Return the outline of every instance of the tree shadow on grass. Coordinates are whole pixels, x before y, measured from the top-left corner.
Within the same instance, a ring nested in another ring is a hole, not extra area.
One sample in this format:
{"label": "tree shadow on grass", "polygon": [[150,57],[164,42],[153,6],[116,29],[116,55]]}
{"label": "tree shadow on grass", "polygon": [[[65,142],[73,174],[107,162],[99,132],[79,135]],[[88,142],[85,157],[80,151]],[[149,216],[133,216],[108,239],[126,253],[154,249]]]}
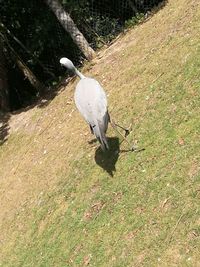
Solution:
{"label": "tree shadow on grass", "polygon": [[98,165],[106,171],[107,171],[108,174],[113,177],[113,172],[117,171],[116,170],[115,165],[118,159],[120,150],[119,147],[120,143],[119,142],[119,138],[115,137],[111,137],[113,138],[107,138],[110,149],[104,152],[102,151],[101,147],[98,147],[95,152],[95,160]]}
{"label": "tree shadow on grass", "polygon": [[8,139],[9,131],[9,127],[10,129],[9,125],[8,120],[9,122],[10,114],[8,113],[1,113],[0,111],[0,146],[4,144],[3,143]]}

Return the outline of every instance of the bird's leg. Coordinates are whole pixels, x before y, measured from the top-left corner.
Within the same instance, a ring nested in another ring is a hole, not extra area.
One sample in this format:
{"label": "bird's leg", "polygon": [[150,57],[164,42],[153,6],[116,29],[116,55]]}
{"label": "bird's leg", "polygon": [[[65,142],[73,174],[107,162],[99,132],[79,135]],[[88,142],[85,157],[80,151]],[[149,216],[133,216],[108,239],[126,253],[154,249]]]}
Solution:
{"label": "bird's leg", "polygon": [[[110,117],[109,120],[110,118],[110,122],[113,128],[114,125],[115,129],[117,129],[117,127],[120,128],[125,131],[125,139],[130,133],[131,128],[130,130],[126,128],[125,128],[120,125],[116,123],[115,122],[112,118],[112,121]],[[120,134],[121,136],[121,133]]]}
{"label": "bird's leg", "polygon": [[[127,141],[126,142],[129,146],[132,151],[136,150],[135,149],[135,148],[132,144],[131,146],[130,142],[126,139],[127,135],[131,132],[127,129],[126,129],[123,127],[117,124],[112,120],[110,118],[110,123],[112,127],[123,139],[123,141]],[[118,127],[124,130],[125,132],[125,136],[122,135],[120,131],[118,131],[117,127]]]}
{"label": "bird's leg", "polygon": [[91,134],[95,134],[94,133],[92,126],[89,124],[90,129],[91,133]]}
{"label": "bird's leg", "polygon": [[125,128],[118,124],[113,121],[111,122],[116,126],[114,127],[118,127],[125,131],[125,138],[130,134],[130,130]]}

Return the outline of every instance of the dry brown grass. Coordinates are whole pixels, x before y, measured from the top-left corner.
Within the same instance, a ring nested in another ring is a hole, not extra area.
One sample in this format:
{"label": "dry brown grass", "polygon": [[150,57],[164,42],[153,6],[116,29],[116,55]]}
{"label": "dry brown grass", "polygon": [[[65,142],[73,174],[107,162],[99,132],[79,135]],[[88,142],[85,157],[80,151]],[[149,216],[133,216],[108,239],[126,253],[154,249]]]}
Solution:
{"label": "dry brown grass", "polygon": [[[198,79],[198,73],[192,73],[190,77],[183,73],[184,67],[193,55],[197,54],[199,38],[199,30],[200,4],[198,0],[170,0],[167,5],[146,22],[128,31],[123,35],[110,47],[99,52],[98,57],[84,68],[85,74],[97,78],[106,90],[109,101],[109,108],[114,117],[128,125],[133,121],[134,131],[129,137],[157,150],[157,155],[147,149],[145,162],[138,156],[139,164],[130,163],[133,158],[128,159],[121,155],[116,165],[117,171],[113,179],[120,185],[121,177],[125,176],[127,181],[132,185],[132,178],[137,183],[137,177],[143,179],[146,169],[150,170],[147,179],[150,183],[161,167],[167,173],[174,167],[178,157],[175,152],[170,155],[165,145],[161,153],[159,139],[162,134],[163,122],[171,117],[176,128],[178,137],[172,142],[178,151],[189,143],[190,129],[179,123],[179,119],[176,115],[181,106],[197,115],[197,107],[192,109],[188,100],[197,97],[194,81]],[[80,194],[72,190],[66,197],[89,205],[82,214],[83,221],[92,221],[107,209],[112,215],[112,209],[101,199],[101,195],[107,199],[109,194],[103,191],[102,180],[107,179],[111,183],[109,175],[95,163],[94,156],[98,143],[91,144],[87,142],[93,139],[87,126],[78,113],[73,103],[73,92],[77,81],[73,81],[44,108],[36,106],[29,110],[11,116],[10,122],[10,133],[8,139],[0,148],[0,220],[2,251],[1,259],[10,266],[16,259],[16,266],[48,266],[48,263],[38,262],[29,264],[26,260],[20,265],[19,256],[12,253],[14,247],[24,247],[17,242],[19,235],[28,249],[28,238],[30,238],[30,222],[34,219],[33,210],[42,209],[45,204],[48,210],[47,215],[38,222],[38,236],[42,238],[45,232],[51,224],[57,223],[58,218],[64,218],[66,211],[71,205],[62,194],[62,187],[73,186],[79,188]],[[125,228],[130,228],[124,236],[124,250],[118,251],[118,242],[113,242],[114,249],[101,231],[95,233],[91,230],[93,237],[87,242],[91,242],[100,237],[108,244],[107,253],[101,255],[97,253],[97,258],[103,257],[99,261],[92,257],[86,244],[79,244],[80,252],[69,253],[73,262],[67,266],[131,266],[148,266],[148,258],[154,259],[151,266],[198,266],[198,256],[194,247],[194,257],[190,259],[184,253],[189,249],[188,255],[191,254],[191,247],[185,244],[187,240],[179,240],[179,244],[174,243],[159,255],[159,249],[151,250],[149,243],[141,245],[142,240],[137,247],[138,238],[142,239],[140,225],[138,229],[131,228],[128,219]],[[138,203],[134,210],[134,216],[160,216],[158,220],[173,210],[176,201],[167,195],[162,197],[158,195],[159,201],[155,199],[155,208],[148,208]],[[186,172],[192,181],[199,174],[199,159],[196,154],[187,155]],[[173,87],[179,83],[183,83],[187,89],[187,98],[183,99],[179,106],[171,100]],[[147,137],[142,138],[149,131],[151,119],[150,115],[159,118],[156,122],[157,131],[161,132],[152,145]],[[117,209],[124,198],[121,190],[112,195],[110,206]],[[160,225],[155,228],[153,224],[146,227],[144,231],[150,238],[161,233]],[[48,194],[53,196],[53,202],[56,208],[48,208]],[[120,229],[115,229],[110,238],[114,240],[121,234]],[[138,194],[143,196],[143,187],[138,180]],[[119,210],[119,219],[124,226],[126,219]],[[57,231],[62,231],[62,225],[59,225],[52,238],[56,239]],[[191,137],[194,141],[191,146],[196,144],[197,136],[195,132]],[[58,259],[52,266],[65,266]],[[73,208],[72,218],[77,217],[77,211]],[[135,250],[136,256],[131,256],[131,248]],[[173,218],[172,230],[178,219]],[[93,201],[95,195],[100,195],[100,199]],[[186,261],[188,265],[180,265],[186,257]],[[122,265],[117,264],[117,256],[120,260]],[[109,136],[114,136],[113,132],[109,130]],[[110,215],[111,224],[115,218]],[[174,184],[173,191],[179,185]],[[97,177],[104,177],[100,182]],[[84,256],[79,260],[79,253]],[[161,165],[156,165],[160,159]],[[116,201],[116,195],[121,197]],[[144,250],[138,248],[147,246]],[[154,264],[157,256],[158,263]],[[11,257],[10,264],[7,257]],[[167,157],[169,162],[164,163]],[[116,206],[111,205],[115,202]]]}

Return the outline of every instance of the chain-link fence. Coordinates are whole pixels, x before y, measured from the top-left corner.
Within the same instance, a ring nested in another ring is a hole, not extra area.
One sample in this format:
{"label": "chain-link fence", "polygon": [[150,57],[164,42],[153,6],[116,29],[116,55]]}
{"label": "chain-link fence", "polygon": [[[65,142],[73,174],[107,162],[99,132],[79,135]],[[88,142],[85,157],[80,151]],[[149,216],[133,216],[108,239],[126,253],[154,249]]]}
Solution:
{"label": "chain-link fence", "polygon": [[142,18],[149,11],[153,8],[164,2],[163,0],[67,0],[62,1],[62,6],[60,0],[34,0],[30,1],[24,0],[17,1],[13,0],[0,0],[0,32],[4,47],[4,54],[7,59],[7,77],[12,108],[15,109],[26,104],[31,98],[36,96],[42,92],[42,85],[49,86],[60,79],[65,74],[65,70],[59,65],[59,59],[64,56],[69,57],[77,66],[81,64],[85,58],[89,58],[93,56],[93,52],[102,46],[107,45],[128,25],[132,25]]}

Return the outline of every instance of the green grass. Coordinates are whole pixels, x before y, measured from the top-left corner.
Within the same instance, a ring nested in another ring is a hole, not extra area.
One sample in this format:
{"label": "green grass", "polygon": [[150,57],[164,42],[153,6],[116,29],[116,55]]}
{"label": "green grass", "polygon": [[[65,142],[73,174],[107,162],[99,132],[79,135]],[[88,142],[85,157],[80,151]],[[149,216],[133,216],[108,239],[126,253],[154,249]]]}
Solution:
{"label": "green grass", "polygon": [[[131,143],[134,139],[139,148],[146,148],[139,152],[116,153],[118,141],[110,129],[108,134],[111,138],[111,151],[104,155],[98,148],[97,144],[86,144],[90,137],[81,134],[88,130],[78,114],[74,112],[71,118],[67,116],[74,108],[65,104],[72,97],[74,85],[54,99],[49,106],[40,111],[33,109],[29,119],[35,123],[37,116],[43,116],[36,125],[42,129],[42,133],[37,131],[13,133],[6,143],[1,148],[1,155],[13,161],[15,172],[11,171],[8,184],[3,184],[6,190],[1,193],[2,199],[18,185],[15,194],[19,194],[20,202],[16,197],[16,205],[7,203],[8,209],[12,210],[12,215],[4,215],[1,232],[5,234],[2,239],[1,266],[59,266],[100,266],[104,267],[143,266],[199,266],[200,236],[200,175],[199,136],[200,132],[199,119],[199,94],[200,82],[199,77],[200,63],[199,20],[198,1],[172,1],[147,22],[137,27],[125,35],[115,46],[111,55],[107,54],[92,68],[90,73],[103,83],[109,94],[109,101],[111,112],[117,119],[125,124],[133,123],[133,130],[128,138]],[[9,172],[9,162],[5,162],[1,174],[5,177]],[[17,183],[20,178],[23,182],[22,189]],[[127,145],[123,143],[120,149],[126,149]],[[47,155],[42,153],[47,148]],[[157,25],[157,29],[151,25]]]}

